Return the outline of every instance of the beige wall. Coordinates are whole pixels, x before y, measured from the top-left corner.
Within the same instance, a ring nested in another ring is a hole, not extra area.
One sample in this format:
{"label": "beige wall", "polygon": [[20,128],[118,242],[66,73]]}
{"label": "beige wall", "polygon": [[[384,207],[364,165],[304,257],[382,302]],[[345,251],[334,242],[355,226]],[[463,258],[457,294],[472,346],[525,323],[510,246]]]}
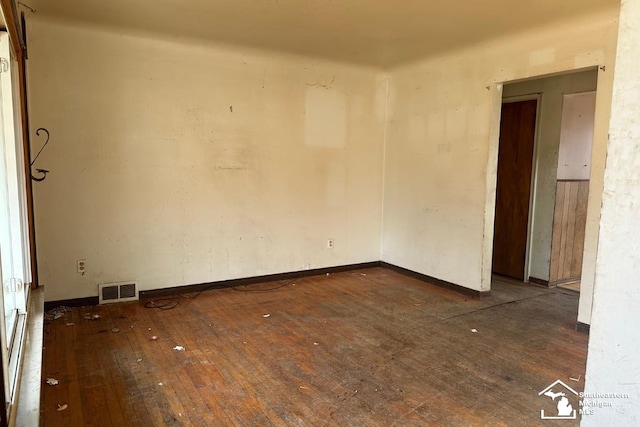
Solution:
{"label": "beige wall", "polygon": [[[583,282],[592,276],[595,253],[617,24],[616,10],[472,46],[386,72],[313,59],[229,47],[172,42],[32,18],[30,28],[31,127],[45,126],[52,131],[52,142],[38,163],[52,171],[48,180],[35,186],[36,220],[40,274],[49,300],[96,295],[97,283],[134,279],[147,289],[297,270],[380,259],[473,289],[489,290],[500,104],[504,82],[602,65],[607,71],[599,71],[590,205]],[[591,292],[589,287],[581,299],[582,322],[588,323]],[[87,274],[77,275],[75,260],[87,258]],[[326,239],[335,238],[335,249],[326,249]]]}
{"label": "beige wall", "polygon": [[503,97],[507,98],[533,94],[540,94],[539,114],[537,128],[534,169],[533,189],[531,210],[532,214],[531,221],[529,259],[529,276],[543,280],[549,280],[549,272],[555,198],[562,124],[563,94],[592,91],[596,90],[598,74],[596,69],[577,73],[566,74],[505,85],[503,89]]}
{"label": "beige wall", "polygon": [[[385,167],[384,225],[382,257],[385,261],[476,290],[490,290],[490,283],[499,118],[503,82],[602,65],[607,69],[599,74],[592,177],[593,193],[598,194],[601,187],[603,166],[604,152],[616,39],[617,9],[605,13],[485,43],[393,70],[390,82]],[[588,226],[592,234],[597,231],[599,199],[594,195],[589,201]],[[595,255],[595,247],[588,250]]]}
{"label": "beige wall", "polygon": [[[138,279],[141,290],[292,271],[313,268],[379,260],[380,250],[382,167],[386,82],[376,71],[312,59],[223,47],[170,42],[52,22],[34,18],[29,23],[29,75],[31,126],[49,128],[52,140],[36,164],[51,171],[46,181],[34,184],[39,273],[48,301],[97,295],[97,283]],[[86,258],[87,274],[76,274],[76,259]],[[327,238],[335,239],[335,249],[327,249]],[[33,137],[33,150],[38,150],[42,141]]]}

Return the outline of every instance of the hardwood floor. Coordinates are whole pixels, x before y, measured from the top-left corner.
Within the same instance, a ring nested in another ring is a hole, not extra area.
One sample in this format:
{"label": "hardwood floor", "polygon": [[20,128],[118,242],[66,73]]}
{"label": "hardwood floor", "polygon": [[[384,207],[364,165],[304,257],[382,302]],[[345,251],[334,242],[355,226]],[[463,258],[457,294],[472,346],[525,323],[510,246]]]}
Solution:
{"label": "hardwood floor", "polygon": [[[273,292],[244,292],[269,289],[287,282],[282,282],[189,294],[172,310],[145,309],[145,301],[76,309],[45,325],[44,376],[60,380],[58,386],[43,385],[42,422],[44,426],[166,426],[181,425],[212,426],[420,426],[424,425],[483,426],[578,425],[578,421],[540,421],[540,410],[555,411],[554,401],[537,394],[558,378],[577,391],[583,390],[587,336],[574,331],[578,295],[567,291],[494,282],[492,296],[479,301],[379,267],[365,270],[299,279]],[[100,314],[98,320],[85,320],[85,314]],[[60,404],[67,404],[66,410],[57,411]]]}

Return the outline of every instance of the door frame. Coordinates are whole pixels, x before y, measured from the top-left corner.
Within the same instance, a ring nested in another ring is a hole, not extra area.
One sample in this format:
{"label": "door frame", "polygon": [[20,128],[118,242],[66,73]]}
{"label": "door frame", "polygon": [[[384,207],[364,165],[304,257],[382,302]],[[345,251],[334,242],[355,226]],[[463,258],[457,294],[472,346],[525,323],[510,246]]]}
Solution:
{"label": "door frame", "polygon": [[[506,82],[497,82],[487,87],[490,93],[491,103],[489,142],[485,182],[485,199],[480,282],[480,290],[484,292],[490,292],[492,287],[493,242],[494,238],[498,158],[502,105],[504,101],[502,94],[504,84],[515,83],[517,80]],[[507,98],[513,102],[536,99],[537,103],[533,158],[532,173],[532,181],[530,193],[530,204],[527,235],[527,242],[525,256],[525,266],[524,277],[528,281],[530,273],[530,260],[533,220],[532,215],[535,205],[531,199],[536,195],[535,183],[538,172],[539,122],[541,113],[542,97],[539,92]],[[533,78],[545,77],[541,75]]]}
{"label": "door frame", "polygon": [[493,241],[495,214],[497,167],[503,85],[529,80],[579,72],[593,69],[597,70],[596,107],[596,115],[594,125],[594,139],[592,151],[592,166],[590,176],[590,188],[588,201],[587,222],[585,233],[585,245],[582,272],[582,279],[577,321],[580,328],[590,325],[595,281],[596,258],[599,242],[600,208],[603,196],[602,184],[604,177],[608,140],[609,122],[613,89],[613,74],[610,69],[610,63],[594,57],[594,63],[580,67],[557,68],[546,73],[528,75],[503,81],[494,81],[487,85],[489,113],[488,145],[486,155],[485,196],[481,262],[480,267],[480,291],[491,292]]}

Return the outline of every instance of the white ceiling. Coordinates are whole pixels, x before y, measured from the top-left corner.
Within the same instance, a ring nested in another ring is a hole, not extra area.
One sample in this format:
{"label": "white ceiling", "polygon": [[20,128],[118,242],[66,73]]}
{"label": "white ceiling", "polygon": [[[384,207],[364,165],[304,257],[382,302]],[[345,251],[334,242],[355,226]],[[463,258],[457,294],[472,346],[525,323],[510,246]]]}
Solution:
{"label": "white ceiling", "polygon": [[481,40],[612,7],[619,7],[619,0],[266,0],[22,0],[41,14],[50,14],[63,18],[177,36],[191,37],[316,56],[382,67],[387,67]]}

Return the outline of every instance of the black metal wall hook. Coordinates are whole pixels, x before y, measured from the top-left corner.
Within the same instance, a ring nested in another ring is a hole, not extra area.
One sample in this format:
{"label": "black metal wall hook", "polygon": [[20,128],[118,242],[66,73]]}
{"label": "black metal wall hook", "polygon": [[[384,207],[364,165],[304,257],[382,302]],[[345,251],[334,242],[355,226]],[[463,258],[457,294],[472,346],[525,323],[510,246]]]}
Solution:
{"label": "black metal wall hook", "polygon": [[34,181],[41,182],[39,181],[44,181],[46,177],[46,174],[50,172],[49,171],[44,169],[37,169],[36,171],[43,175],[40,177],[35,177],[32,172],[31,177],[31,179]]}
{"label": "black metal wall hook", "polygon": [[[34,164],[48,143],[50,138],[50,132],[45,128],[38,128],[35,135],[40,136],[41,131],[46,133],[46,139],[43,145],[33,160],[31,161],[30,166],[32,168]],[[45,180],[46,176],[49,171],[45,169],[35,169],[42,176],[36,177],[31,171],[31,179],[38,182]]]}

